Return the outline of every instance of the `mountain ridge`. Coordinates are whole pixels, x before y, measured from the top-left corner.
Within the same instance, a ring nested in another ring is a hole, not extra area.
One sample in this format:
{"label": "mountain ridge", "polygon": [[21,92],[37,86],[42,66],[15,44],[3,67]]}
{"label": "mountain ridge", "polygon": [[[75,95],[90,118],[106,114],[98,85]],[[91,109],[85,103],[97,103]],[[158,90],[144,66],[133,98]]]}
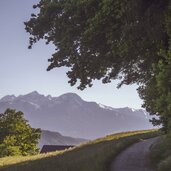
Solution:
{"label": "mountain ridge", "polygon": [[115,108],[93,102],[88,102],[82,99],[81,97],[74,93],[66,93],[57,97],[53,97],[50,95],[46,96],[38,93],[36,90],[32,92],[25,95],[14,96],[16,95],[7,95],[0,99],[0,112],[4,112],[5,108],[14,108],[23,111],[26,119],[30,122],[31,126],[35,127],[39,127],[45,130],[56,131],[68,136],[81,138],[92,139],[107,135],[107,134],[124,131],[128,131],[142,129],[146,129],[153,128],[149,121],[150,116],[145,110],[141,109],[134,109],[126,107],[124,108]]}
{"label": "mountain ridge", "polygon": [[[80,96],[75,93],[70,92],[62,94],[56,97],[57,96],[53,96],[49,94],[48,95],[44,95],[37,92],[39,91],[33,91],[24,95],[19,95],[17,96],[13,94],[11,95],[6,95],[1,98],[0,97],[0,102],[9,102],[15,100],[17,97],[17,99],[20,98],[31,96],[37,96],[42,97],[49,100],[53,100],[62,99],[73,97],[73,98],[85,101],[86,100],[83,100]],[[106,105],[92,101],[86,101],[88,102],[92,102],[97,103],[100,107],[104,108],[119,109],[127,108],[135,110],[144,110],[142,109],[137,109],[129,107],[121,107],[117,108]]]}

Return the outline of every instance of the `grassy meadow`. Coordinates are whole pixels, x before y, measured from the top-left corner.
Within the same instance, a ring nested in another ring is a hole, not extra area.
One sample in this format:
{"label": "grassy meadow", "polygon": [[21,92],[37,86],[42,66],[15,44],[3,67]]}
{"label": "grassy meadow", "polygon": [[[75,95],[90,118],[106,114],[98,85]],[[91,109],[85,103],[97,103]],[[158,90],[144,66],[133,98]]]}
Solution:
{"label": "grassy meadow", "polygon": [[19,157],[21,156],[0,158],[0,171],[105,171],[109,170],[111,162],[117,154],[128,146],[143,139],[151,138],[157,136],[158,132],[155,130],[146,130],[144,131],[136,131],[132,132],[120,133],[104,137],[81,145],[72,149],[67,150],[59,152],[55,152],[46,154],[41,154],[33,156]]}

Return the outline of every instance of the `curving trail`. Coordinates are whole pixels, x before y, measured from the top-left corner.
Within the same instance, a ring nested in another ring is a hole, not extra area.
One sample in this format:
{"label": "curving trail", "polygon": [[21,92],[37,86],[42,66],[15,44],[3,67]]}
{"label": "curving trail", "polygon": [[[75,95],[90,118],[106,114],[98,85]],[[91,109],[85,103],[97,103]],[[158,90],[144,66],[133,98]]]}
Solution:
{"label": "curving trail", "polygon": [[150,138],[152,139],[142,140],[142,141],[132,145],[125,150],[119,154],[113,162],[111,167],[111,171],[153,171],[155,170],[151,169],[148,163],[148,155],[150,146],[158,139],[156,138]]}

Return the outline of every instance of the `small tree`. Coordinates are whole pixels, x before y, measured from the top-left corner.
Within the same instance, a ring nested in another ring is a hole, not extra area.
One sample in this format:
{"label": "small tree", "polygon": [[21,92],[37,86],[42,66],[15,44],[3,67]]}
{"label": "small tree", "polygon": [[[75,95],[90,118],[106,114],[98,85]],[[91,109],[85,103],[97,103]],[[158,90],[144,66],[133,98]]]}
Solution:
{"label": "small tree", "polygon": [[23,112],[20,111],[16,112],[16,110],[12,109],[7,109],[4,113],[0,114],[0,157],[14,155],[25,155],[36,154],[38,151],[37,144],[40,137],[40,133],[41,133],[40,129],[31,128],[31,127],[28,123],[28,121],[24,119],[24,115]]}

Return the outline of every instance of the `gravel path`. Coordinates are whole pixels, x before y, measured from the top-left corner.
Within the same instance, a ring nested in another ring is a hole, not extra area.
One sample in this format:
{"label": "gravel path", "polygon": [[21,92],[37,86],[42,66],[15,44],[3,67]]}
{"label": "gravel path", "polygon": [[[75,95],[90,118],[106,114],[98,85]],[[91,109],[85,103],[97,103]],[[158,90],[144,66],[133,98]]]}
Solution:
{"label": "gravel path", "polygon": [[111,167],[111,171],[155,171],[151,169],[148,164],[148,157],[149,147],[155,142],[157,138],[152,138],[147,140],[142,140],[141,142],[134,144],[119,154],[113,162]]}

